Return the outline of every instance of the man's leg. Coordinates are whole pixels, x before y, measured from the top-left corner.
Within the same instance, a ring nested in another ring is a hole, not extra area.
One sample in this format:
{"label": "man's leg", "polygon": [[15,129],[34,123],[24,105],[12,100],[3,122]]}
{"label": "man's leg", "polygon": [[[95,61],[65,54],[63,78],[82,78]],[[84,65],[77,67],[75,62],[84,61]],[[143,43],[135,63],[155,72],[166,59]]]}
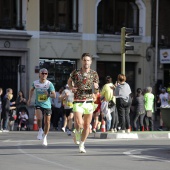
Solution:
{"label": "man's leg", "polygon": [[40,109],[36,109],[35,112],[37,120],[37,123],[39,130],[37,137],[38,140],[42,140],[43,136],[41,135],[43,135],[42,122],[42,116],[43,118],[42,111]]}
{"label": "man's leg", "polygon": [[47,135],[49,131],[50,127],[51,115],[44,115],[44,135]]}
{"label": "man's leg", "polygon": [[84,122],[82,117],[82,113],[76,112],[74,112],[74,128],[76,129],[75,132],[75,136],[73,138],[75,144],[79,144],[81,139],[81,131],[83,128],[83,122]]}
{"label": "man's leg", "polygon": [[84,117],[84,126],[81,139],[82,143],[83,141],[84,143],[89,134],[90,129],[90,125],[92,118],[92,114],[85,114]]}
{"label": "man's leg", "polygon": [[85,114],[84,117],[84,128],[82,133],[81,140],[79,147],[79,151],[82,153],[86,153],[86,151],[84,145],[85,141],[87,138],[89,134],[90,130],[90,125],[92,118],[92,114]]}
{"label": "man's leg", "polygon": [[46,146],[47,146],[47,136],[50,128],[51,118],[52,110],[48,109],[44,109],[43,113],[44,111],[44,132],[43,145]]}

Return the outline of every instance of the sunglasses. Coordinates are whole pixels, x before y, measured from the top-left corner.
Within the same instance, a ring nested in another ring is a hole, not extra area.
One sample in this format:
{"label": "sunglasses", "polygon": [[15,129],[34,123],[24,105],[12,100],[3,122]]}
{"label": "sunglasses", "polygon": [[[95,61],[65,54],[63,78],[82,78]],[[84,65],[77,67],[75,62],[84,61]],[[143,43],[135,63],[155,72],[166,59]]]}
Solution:
{"label": "sunglasses", "polygon": [[49,73],[42,73],[40,74],[46,75]]}

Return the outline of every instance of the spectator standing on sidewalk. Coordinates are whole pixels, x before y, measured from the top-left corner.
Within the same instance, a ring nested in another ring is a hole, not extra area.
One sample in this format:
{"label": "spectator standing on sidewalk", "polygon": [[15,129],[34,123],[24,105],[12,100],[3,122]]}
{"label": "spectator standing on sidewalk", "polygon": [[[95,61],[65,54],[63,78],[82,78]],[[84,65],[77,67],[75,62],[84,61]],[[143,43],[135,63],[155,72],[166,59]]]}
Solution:
{"label": "spectator standing on sidewalk", "polygon": [[139,118],[140,126],[140,131],[144,131],[144,122],[145,110],[144,101],[144,97],[142,93],[143,93],[141,88],[138,88],[137,90],[137,94],[132,103],[132,104],[135,108],[134,109],[135,116],[134,123],[134,131],[138,130],[137,129],[137,122]]}
{"label": "spectator standing on sidewalk", "polygon": [[126,83],[126,76],[123,74],[119,74],[118,77],[117,81],[118,83],[115,89],[114,93],[116,97],[116,105],[118,113],[119,120],[119,124],[118,127],[120,127],[122,133],[125,133],[125,129],[127,133],[130,133],[130,116],[129,118],[130,109],[132,101],[130,94],[131,94],[131,89],[128,83]]}
{"label": "spectator standing on sidewalk", "polygon": [[146,130],[152,131],[153,129],[153,114],[154,108],[153,110],[154,106],[154,95],[152,93],[152,87],[147,87],[146,90],[146,92],[144,96],[145,107],[146,113],[145,118]]}
{"label": "spectator standing on sidewalk", "polygon": [[104,97],[104,102],[106,102],[107,108],[108,106],[107,112],[105,116],[106,116],[107,131],[111,130],[113,132],[117,132],[118,117],[117,113],[116,104],[115,105],[116,101],[115,96],[114,97],[114,92],[113,92],[115,88],[114,84],[112,82],[112,78],[109,76],[107,76],[106,79],[106,83],[103,87],[101,92],[101,96]]}
{"label": "spectator standing on sidewalk", "polygon": [[10,106],[10,101],[12,100],[13,96],[13,94],[9,93],[7,93],[5,98],[3,99],[2,108],[2,112],[3,126],[3,132],[9,132],[8,127],[9,117],[11,109],[12,110],[17,108],[14,106]]}
{"label": "spectator standing on sidewalk", "polygon": [[[166,92],[166,88],[165,87],[161,89],[161,93],[160,94],[157,102],[160,103],[160,107],[164,108],[168,106],[169,106],[169,102],[170,98],[169,94]],[[158,130],[162,131],[163,129],[163,124],[162,115],[160,111],[160,125],[158,129]]]}

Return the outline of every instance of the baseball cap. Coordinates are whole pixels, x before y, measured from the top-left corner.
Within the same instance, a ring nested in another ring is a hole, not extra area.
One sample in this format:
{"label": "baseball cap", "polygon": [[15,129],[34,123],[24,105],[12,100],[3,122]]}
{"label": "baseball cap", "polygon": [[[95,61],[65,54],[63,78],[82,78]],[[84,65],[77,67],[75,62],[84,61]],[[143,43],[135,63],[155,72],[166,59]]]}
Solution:
{"label": "baseball cap", "polygon": [[39,73],[48,73],[48,70],[45,68],[41,68],[43,69],[40,69]]}

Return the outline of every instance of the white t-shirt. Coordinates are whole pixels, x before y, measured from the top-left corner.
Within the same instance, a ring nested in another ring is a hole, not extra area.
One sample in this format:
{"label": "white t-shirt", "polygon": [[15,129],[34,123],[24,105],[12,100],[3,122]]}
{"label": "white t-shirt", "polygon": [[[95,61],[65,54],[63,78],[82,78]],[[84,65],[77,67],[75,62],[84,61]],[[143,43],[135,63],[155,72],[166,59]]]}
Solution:
{"label": "white t-shirt", "polygon": [[25,114],[20,113],[20,114],[19,118],[25,121],[28,120],[28,116],[25,112]]}
{"label": "white t-shirt", "polygon": [[159,96],[161,103],[161,107],[165,107],[166,106],[170,104],[168,104],[169,94],[167,93],[161,93]]}

